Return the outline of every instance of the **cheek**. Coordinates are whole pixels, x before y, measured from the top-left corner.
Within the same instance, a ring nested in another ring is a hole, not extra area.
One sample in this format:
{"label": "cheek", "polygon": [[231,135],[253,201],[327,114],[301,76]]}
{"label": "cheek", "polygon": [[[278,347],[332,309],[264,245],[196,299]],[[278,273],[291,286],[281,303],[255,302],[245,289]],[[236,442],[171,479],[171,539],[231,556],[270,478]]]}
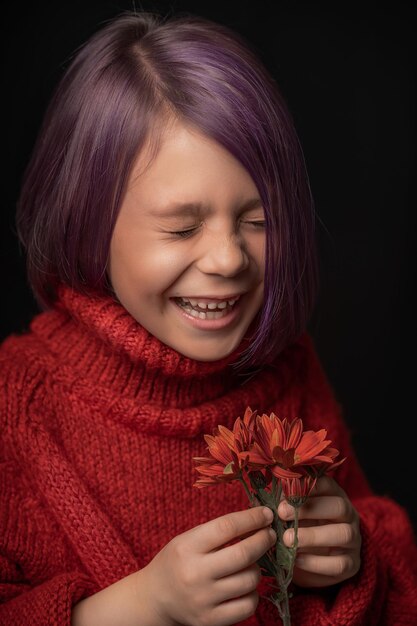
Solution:
{"label": "cheek", "polygon": [[109,270],[109,278],[115,288],[114,282],[127,288],[135,286],[149,292],[161,292],[169,288],[172,284],[185,270],[189,264],[188,257],[153,241],[149,238],[138,240],[126,237],[114,239],[111,244]]}
{"label": "cheek", "polygon": [[253,241],[248,242],[248,251],[260,275],[264,277],[265,269],[265,257],[266,243],[265,238],[260,238]]}

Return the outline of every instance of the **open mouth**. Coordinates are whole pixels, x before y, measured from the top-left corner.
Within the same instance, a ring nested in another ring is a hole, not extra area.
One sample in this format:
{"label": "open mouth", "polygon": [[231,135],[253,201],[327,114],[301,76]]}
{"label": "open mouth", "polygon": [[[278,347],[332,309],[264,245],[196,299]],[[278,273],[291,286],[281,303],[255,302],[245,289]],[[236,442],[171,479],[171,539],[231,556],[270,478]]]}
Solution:
{"label": "open mouth", "polygon": [[240,296],[236,296],[228,300],[220,301],[211,301],[207,299],[202,300],[185,298],[184,297],[174,298],[175,303],[186,313],[197,319],[204,320],[212,320],[219,319],[228,315],[232,310]]}

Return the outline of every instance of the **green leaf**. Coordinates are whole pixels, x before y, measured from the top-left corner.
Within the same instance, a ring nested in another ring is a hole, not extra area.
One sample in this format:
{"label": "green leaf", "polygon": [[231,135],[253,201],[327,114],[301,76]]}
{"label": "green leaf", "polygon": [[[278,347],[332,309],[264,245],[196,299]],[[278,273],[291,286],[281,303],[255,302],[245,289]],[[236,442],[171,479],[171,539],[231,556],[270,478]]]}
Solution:
{"label": "green leaf", "polygon": [[281,604],[284,600],[286,597],[286,592],[284,591],[280,591],[275,593],[271,596],[271,599],[277,606]]}
{"label": "green leaf", "polygon": [[262,575],[275,577],[277,572],[276,566],[275,565],[268,555],[269,554],[264,554],[257,562],[260,567],[262,571]]}
{"label": "green leaf", "polygon": [[275,550],[277,564],[281,567],[288,571],[290,570],[292,562],[292,552],[280,542],[277,542]]}
{"label": "green leaf", "polygon": [[256,494],[262,505],[268,506],[268,507],[272,509],[274,513],[276,513],[277,505],[277,504],[273,495],[269,492],[263,489],[258,489],[260,490],[257,490]]}

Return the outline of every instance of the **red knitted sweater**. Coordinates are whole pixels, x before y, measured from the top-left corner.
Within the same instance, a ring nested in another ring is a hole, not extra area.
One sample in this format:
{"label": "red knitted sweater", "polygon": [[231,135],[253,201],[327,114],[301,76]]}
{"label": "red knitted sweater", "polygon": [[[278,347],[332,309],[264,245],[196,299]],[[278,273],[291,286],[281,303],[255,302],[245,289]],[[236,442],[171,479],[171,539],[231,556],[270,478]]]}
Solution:
{"label": "red knitted sweater", "polygon": [[[312,340],[305,334],[286,349],[274,364],[247,378],[236,375],[229,364],[236,354],[217,362],[197,362],[184,357],[151,336],[112,298],[92,298],[63,287],[56,309],[36,316],[29,333],[8,338],[0,348],[0,376],[4,384],[0,402],[0,625],[69,626],[72,604],[146,565],[172,537],[212,518],[248,506],[246,496],[238,483],[198,490],[192,486],[196,478],[192,457],[205,455],[204,435],[220,423],[231,426],[237,416],[242,416],[246,407],[288,418],[299,416],[312,429],[326,427],[333,442],[347,460],[337,471],[337,479],[349,495],[361,516],[363,547],[361,572],[345,583],[322,590],[296,590],[291,602],[293,626],[380,625],[398,626],[417,623],[417,548],[407,513],[390,499],[372,494],[352,451],[340,410],[315,353]],[[275,606],[261,598],[255,617],[245,623],[273,626],[280,623]]]}

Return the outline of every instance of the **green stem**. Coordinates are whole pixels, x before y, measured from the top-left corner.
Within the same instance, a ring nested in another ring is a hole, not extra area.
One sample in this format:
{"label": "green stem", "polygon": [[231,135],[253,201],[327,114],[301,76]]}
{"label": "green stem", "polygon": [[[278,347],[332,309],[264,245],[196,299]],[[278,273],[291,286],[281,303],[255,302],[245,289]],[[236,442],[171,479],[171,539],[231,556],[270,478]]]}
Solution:
{"label": "green stem", "polygon": [[275,578],[278,589],[277,597],[270,598],[278,610],[278,611],[284,626],[291,626],[287,593],[285,582],[285,575],[284,570],[280,564],[279,565],[280,559],[278,553],[278,546],[283,544],[283,535],[285,531],[283,523],[279,517],[277,511],[281,499],[282,487],[281,482],[273,475],[272,480],[271,494],[273,498],[274,506],[274,514],[273,527],[277,535],[277,540],[275,552],[275,565],[276,573]]}
{"label": "green stem", "polygon": [[273,496],[274,500],[274,516],[273,527],[277,534],[277,538],[282,544],[282,541],[284,530],[283,524],[278,515],[277,510],[280,502],[282,489],[281,482],[277,480],[278,479],[273,475],[272,482],[272,488],[271,492]]}
{"label": "green stem", "polygon": [[294,540],[293,545],[291,549],[291,564],[285,581],[287,586],[288,586],[292,579],[295,561],[297,555],[298,541],[299,516],[298,507],[293,507],[295,508],[294,521],[293,532],[294,530]]}
{"label": "green stem", "polygon": [[288,594],[285,595],[284,604],[284,610],[281,616],[282,622],[283,622],[283,626],[291,626],[291,620],[289,608],[289,601]]}
{"label": "green stem", "polygon": [[[270,599],[277,608],[284,626],[291,626],[291,622],[289,602],[288,587],[292,577],[296,550],[290,548],[291,558],[290,570],[287,572],[282,566],[278,565],[279,561],[278,555],[276,553],[274,565],[276,572],[275,580],[278,586],[278,592],[280,599],[274,597]],[[277,544],[283,545],[283,535],[286,529],[279,517],[277,511],[281,499],[282,489],[281,482],[273,475],[271,494],[273,497],[274,507],[273,512],[274,514],[273,527],[277,534]],[[242,475],[238,477],[248,497],[251,506],[255,506],[259,504],[258,500],[252,492]],[[298,542],[298,512],[296,508],[294,531],[294,548]]]}
{"label": "green stem", "polygon": [[274,499],[276,503],[277,501],[278,482],[275,476],[273,474],[272,481],[272,487],[271,492]]}
{"label": "green stem", "polygon": [[282,490],[282,486],[280,480],[279,482],[275,476],[273,476],[272,481],[272,493],[273,493],[277,509],[280,502]]}
{"label": "green stem", "polygon": [[278,568],[276,579],[279,587],[280,600],[276,599],[273,602],[278,609],[279,614],[283,623],[283,626],[291,626],[291,622],[289,602],[289,597],[287,588],[288,586],[283,579],[284,577],[282,568]]}
{"label": "green stem", "polygon": [[251,506],[255,506],[258,504],[256,499],[252,492],[250,490],[247,484],[242,475],[239,478],[239,480],[242,484],[250,502]]}
{"label": "green stem", "polygon": [[[277,607],[284,626],[291,626],[291,621],[289,601],[288,587],[292,577],[293,565],[294,558],[292,550],[288,550],[291,555],[290,569],[287,573],[283,567],[277,564],[279,561],[278,554],[276,558],[277,568],[276,582],[279,588],[280,600],[276,599],[274,603]],[[281,500],[282,486],[280,481],[273,477],[272,488],[272,492],[275,497],[275,510],[274,527],[277,533],[277,542],[284,546],[283,535],[286,529],[283,523],[277,514],[277,510]],[[298,530],[298,516],[296,511],[296,522],[295,537]]]}

